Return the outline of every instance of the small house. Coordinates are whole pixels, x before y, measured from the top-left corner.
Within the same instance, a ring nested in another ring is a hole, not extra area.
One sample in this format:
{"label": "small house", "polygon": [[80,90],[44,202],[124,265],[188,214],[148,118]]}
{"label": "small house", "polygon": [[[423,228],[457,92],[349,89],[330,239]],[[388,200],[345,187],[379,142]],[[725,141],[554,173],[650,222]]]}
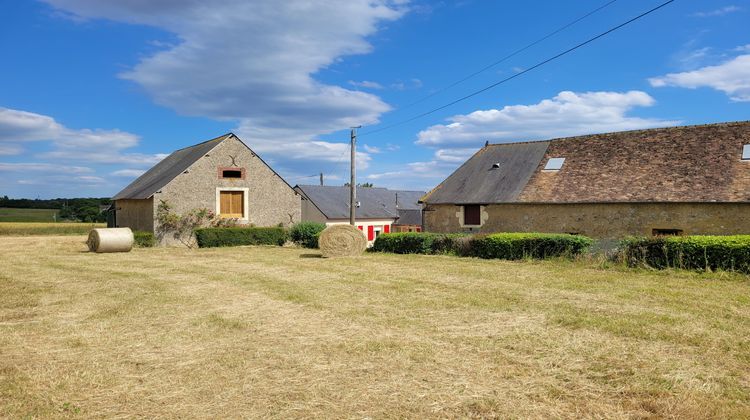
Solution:
{"label": "small house", "polygon": [[486,145],[440,184],[422,198],[425,230],[433,232],[549,232],[582,234],[597,238],[620,238],[629,236],[708,234],[721,235],[750,233],[750,121],[691,126],[673,127],[581,136],[539,141]]}
{"label": "small house", "polygon": [[[160,233],[156,216],[159,204],[163,201],[169,203],[175,213],[183,214],[192,210],[205,208],[214,212],[216,217],[232,219],[240,225],[266,226],[289,225],[300,221],[300,197],[286,181],[233,133],[228,134],[173,152],[114,196],[114,214],[109,224],[119,227],[129,227],[134,230]],[[164,244],[170,242],[166,236],[159,239]]]}
{"label": "small house", "polygon": [[[417,201],[424,195],[424,191],[403,191],[372,187],[359,187],[357,191],[357,201],[355,211],[355,225],[365,233],[370,244],[376,239],[379,234],[394,231],[422,231],[421,206]],[[346,186],[299,185],[294,188],[302,196],[302,220],[320,222],[328,225],[337,224],[348,224],[350,215],[350,188]]]}

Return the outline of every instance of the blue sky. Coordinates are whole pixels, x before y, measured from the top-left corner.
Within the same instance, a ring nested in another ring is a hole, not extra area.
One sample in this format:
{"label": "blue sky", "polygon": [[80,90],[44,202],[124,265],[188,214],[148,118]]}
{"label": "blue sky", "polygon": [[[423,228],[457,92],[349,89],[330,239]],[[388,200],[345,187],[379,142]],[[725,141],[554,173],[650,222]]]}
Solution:
{"label": "blue sky", "polygon": [[[440,89],[608,2],[604,0],[510,2],[471,0],[460,1],[352,0],[216,0],[32,0],[3,2],[0,32],[0,194],[14,197],[111,196],[169,152],[233,130],[292,184],[317,183],[311,175],[323,172],[327,183],[341,185],[348,177],[348,128],[363,124],[359,141],[359,180],[394,188],[431,189],[487,141],[495,143],[664,126],[750,119],[750,1],[677,1],[635,23],[543,67],[454,106],[409,123],[372,134],[367,133],[425,112],[529,67],[661,3],[652,0],[616,1],[583,21],[471,79],[445,91]],[[430,99],[407,106],[437,91]]]}

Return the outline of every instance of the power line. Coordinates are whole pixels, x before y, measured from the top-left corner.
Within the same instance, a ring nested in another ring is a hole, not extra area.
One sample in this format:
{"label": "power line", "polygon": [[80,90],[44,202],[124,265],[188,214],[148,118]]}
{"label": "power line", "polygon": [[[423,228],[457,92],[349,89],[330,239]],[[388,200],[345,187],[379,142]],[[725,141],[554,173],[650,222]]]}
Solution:
{"label": "power line", "polygon": [[618,0],[611,0],[606,3],[572,21],[523,47],[518,49],[496,61],[468,75],[457,81],[415,101],[399,109],[402,111],[422,102],[458,85],[502,63],[528,49],[542,42],[559,33],[616,2]]}
{"label": "power line", "polygon": [[381,128],[360,134],[360,136],[367,135],[387,130],[410,122],[449,107],[491,89],[507,82],[531,71],[572,52],[621,28],[646,16],[674,2],[676,0],[669,0],[633,18],[572,47],[554,56],[544,60],[526,69],[499,81],[439,107],[404,120]]}

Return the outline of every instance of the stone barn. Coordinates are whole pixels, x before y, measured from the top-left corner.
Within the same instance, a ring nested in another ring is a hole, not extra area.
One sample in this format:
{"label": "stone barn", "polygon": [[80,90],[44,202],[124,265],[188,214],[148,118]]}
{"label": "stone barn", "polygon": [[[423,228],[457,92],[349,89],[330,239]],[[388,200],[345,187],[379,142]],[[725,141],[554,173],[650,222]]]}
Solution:
{"label": "stone barn", "polygon": [[[111,223],[118,227],[129,227],[134,230],[159,233],[156,217],[157,208],[161,201],[169,203],[177,215],[196,209],[204,208],[214,211],[219,218],[237,219],[238,223],[259,226],[288,226],[301,220],[301,198],[288,183],[235,135],[230,133],[193,146],[175,151],[142,175],[113,197],[114,218]],[[163,244],[167,238],[160,238]]]}
{"label": "stone barn", "polygon": [[581,234],[603,239],[629,236],[713,234],[711,235],[750,234],[750,121],[653,129],[582,136],[541,141],[486,145],[439,185],[423,197],[425,230],[433,232],[547,232]]}

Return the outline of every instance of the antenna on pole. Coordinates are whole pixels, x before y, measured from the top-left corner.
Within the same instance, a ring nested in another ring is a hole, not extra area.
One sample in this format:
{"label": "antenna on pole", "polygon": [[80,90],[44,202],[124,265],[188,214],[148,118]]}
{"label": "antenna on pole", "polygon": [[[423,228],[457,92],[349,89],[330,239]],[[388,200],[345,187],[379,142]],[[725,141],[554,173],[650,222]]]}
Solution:
{"label": "antenna on pole", "polygon": [[351,151],[350,164],[351,168],[350,189],[350,225],[355,226],[356,210],[356,170],[355,166],[356,156],[356,140],[357,134],[356,130],[362,126],[357,126],[355,127],[351,127],[350,138],[351,143],[350,147]]}

